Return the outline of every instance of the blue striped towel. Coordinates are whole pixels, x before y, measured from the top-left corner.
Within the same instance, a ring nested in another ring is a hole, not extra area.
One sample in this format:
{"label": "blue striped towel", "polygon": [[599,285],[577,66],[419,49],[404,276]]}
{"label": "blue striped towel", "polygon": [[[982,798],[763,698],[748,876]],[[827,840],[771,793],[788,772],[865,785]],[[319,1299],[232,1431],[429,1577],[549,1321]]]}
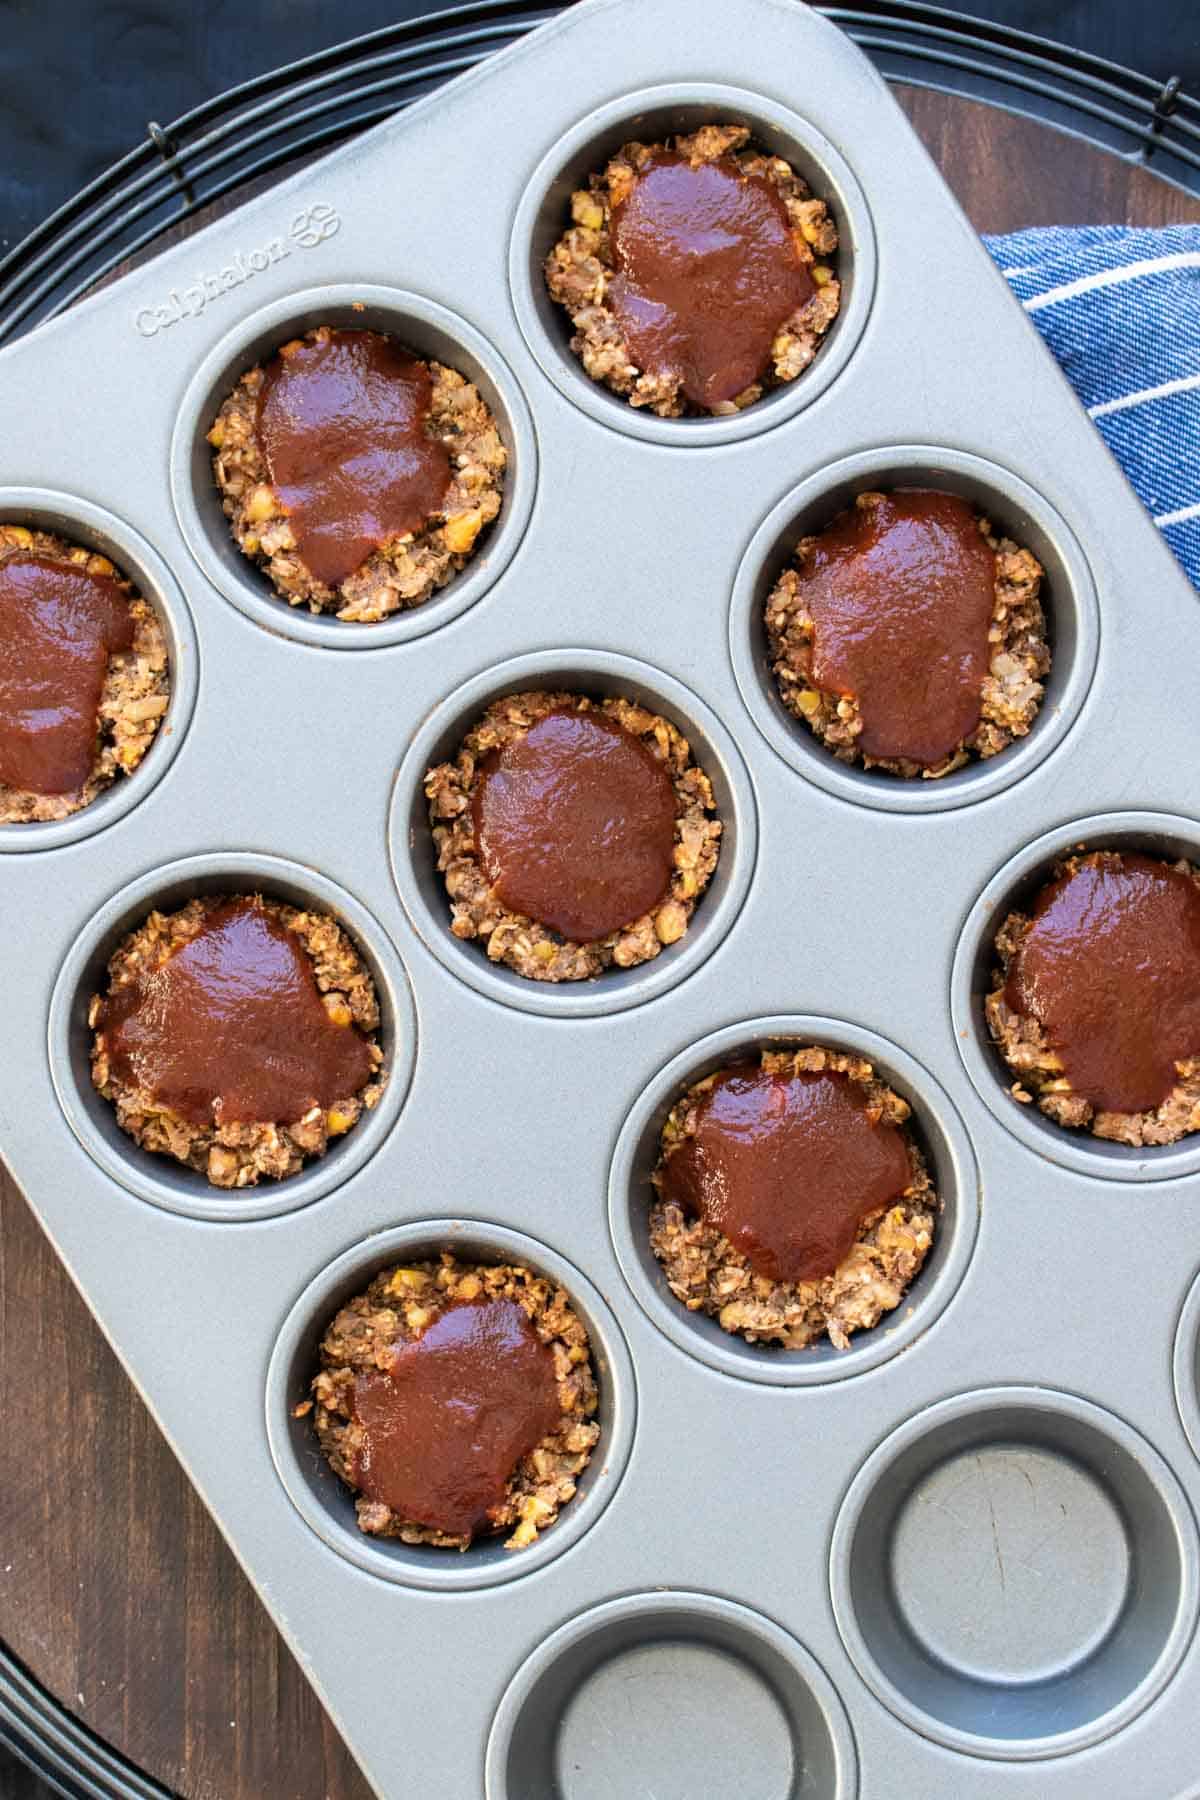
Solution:
{"label": "blue striped towel", "polygon": [[1200,225],[1142,229],[1113,226],[1033,229],[985,240],[990,252],[1060,364],[1131,483],[1194,584],[1200,588]]}

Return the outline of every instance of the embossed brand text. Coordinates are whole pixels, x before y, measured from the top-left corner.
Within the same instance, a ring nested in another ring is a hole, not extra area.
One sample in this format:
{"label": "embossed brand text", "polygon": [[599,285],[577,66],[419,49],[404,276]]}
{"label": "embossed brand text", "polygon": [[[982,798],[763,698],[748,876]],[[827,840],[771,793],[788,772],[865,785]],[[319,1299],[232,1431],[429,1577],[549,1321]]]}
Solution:
{"label": "embossed brand text", "polygon": [[295,213],[286,232],[247,251],[236,251],[232,260],[216,271],[198,274],[190,284],[171,289],[163,303],[141,308],[134,314],[133,324],[141,337],[150,338],[185,319],[200,316],[209,305],[271,266],[291,256],[298,249],[313,249],[337,233],[342,223],[335,207],[325,202],[316,202]]}

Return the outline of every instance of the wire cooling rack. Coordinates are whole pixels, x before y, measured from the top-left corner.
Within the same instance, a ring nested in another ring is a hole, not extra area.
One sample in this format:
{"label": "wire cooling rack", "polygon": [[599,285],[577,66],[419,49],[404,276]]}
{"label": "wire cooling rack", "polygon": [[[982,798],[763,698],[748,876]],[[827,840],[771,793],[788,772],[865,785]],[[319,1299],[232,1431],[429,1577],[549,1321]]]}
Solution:
{"label": "wire cooling rack", "polygon": [[[140,142],[53,214],[0,262],[0,344],[54,314],[129,260],[165,246],[181,227],[218,201],[341,142],[405,106],[564,9],[532,6],[513,0],[478,0],[349,41],[239,85],[164,126],[152,120]],[[817,8],[849,33],[889,79],[942,88],[1028,114],[1082,136],[1195,192],[1200,192],[1200,101],[1183,93],[1176,77],[1162,85],[1149,77],[1029,34],[926,5],[875,0],[859,6],[823,5]]]}
{"label": "wire cooling rack", "polygon": [[[421,97],[565,9],[506,0],[477,0],[351,40],[239,85],[164,125],[151,120],[140,141],[0,260],[0,345],[54,315],[127,263],[166,247],[220,200],[265,185],[281,171],[336,145]],[[932,6],[872,0],[865,4],[817,6],[855,40],[888,79],[981,99],[1068,130],[1194,193],[1200,193],[1200,104],[1173,79],[1165,83],[1033,35]],[[168,1791],[121,1758],[70,1714],[0,1646],[0,1739],[67,1800],[172,1800]]]}

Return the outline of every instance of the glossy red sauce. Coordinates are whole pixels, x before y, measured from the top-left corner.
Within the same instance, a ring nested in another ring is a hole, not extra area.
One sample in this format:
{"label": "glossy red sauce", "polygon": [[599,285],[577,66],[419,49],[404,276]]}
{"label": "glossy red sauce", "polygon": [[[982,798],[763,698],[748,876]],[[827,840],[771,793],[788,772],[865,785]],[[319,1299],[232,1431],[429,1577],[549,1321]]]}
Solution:
{"label": "glossy red sauce", "polygon": [[1127,1113],[1155,1110],[1177,1083],[1176,1061],[1200,1055],[1200,886],[1187,874],[1158,859],[1139,854],[1102,853],[1085,858],[1076,869],[1042,888],[1033,907],[1031,926],[1010,965],[1004,996],[1012,1010],[1037,1020],[1060,1059],[1072,1088],[1099,1109]]}
{"label": "glossy red sauce", "polygon": [[544,924],[573,942],[593,942],[641,917],[664,899],[672,876],[677,801],[668,769],[637,737],[603,712],[562,709],[549,713],[518,740],[483,759],[473,802],[475,843],[486,877],[506,907]]}
{"label": "glossy red sauce", "polygon": [[813,620],[811,681],[827,693],[858,700],[863,727],[857,746],[869,756],[935,765],[977,729],[990,657],[988,635],[995,605],[995,555],[980,533],[973,508],[959,497],[935,492],[911,491],[889,494],[873,507],[848,509],[817,537],[801,569],[801,597]]}
{"label": "glossy red sauce", "polygon": [[258,433],[273,487],[286,510],[301,559],[315,578],[334,588],[355,572],[372,552],[389,541],[417,530],[441,505],[452,477],[446,447],[426,433],[433,384],[428,365],[407,355],[388,336],[365,330],[344,330],[276,356],[268,366],[258,401]]}
{"label": "glossy red sauce", "polygon": [[127,598],[116,580],[46,556],[16,553],[0,559],[0,781],[15,789],[46,795],[72,793],[83,787],[92,769],[97,749],[99,707],[110,656],[133,645],[134,625]]}
{"label": "glossy red sauce", "polygon": [[196,1126],[296,1122],[314,1105],[325,1107],[353,1096],[369,1082],[374,1066],[368,1043],[354,1025],[334,1025],[325,1009],[310,960],[298,939],[250,898],[236,898],[211,909],[198,935],[103,1002],[99,1020],[114,1072]]}
{"label": "glossy red sauce", "polygon": [[353,1411],[365,1434],[355,1467],[355,1481],[367,1498],[387,1504],[399,1518],[457,1536],[487,1528],[521,1459],[560,1424],[562,1417],[552,1350],[540,1342],[522,1307],[515,1300],[500,1298],[453,1303],[413,1341],[398,1344],[390,1370],[356,1377]]}
{"label": "glossy red sauce", "polygon": [[656,152],[638,176],[629,194],[613,209],[611,242],[616,274],[608,285],[608,300],[635,362],[644,373],[678,376],[689,400],[705,409],[734,398],[769,369],[772,344],[781,326],[814,293],[814,284],[793,240],[786,207],[777,190],[763,176],[743,174],[731,157],[694,165],[675,153]]}
{"label": "glossy red sauce", "polygon": [[861,1088],[839,1072],[768,1073],[748,1062],[724,1069],[700,1104],[696,1132],[665,1160],[661,1178],[664,1197],[677,1203],[688,1217],[703,1217],[745,1255],[756,1273],[783,1283],[810,1281],[833,1273],[847,1255],[866,1216],[900,1197],[912,1181],[912,1164],[903,1132],[873,1119]]}

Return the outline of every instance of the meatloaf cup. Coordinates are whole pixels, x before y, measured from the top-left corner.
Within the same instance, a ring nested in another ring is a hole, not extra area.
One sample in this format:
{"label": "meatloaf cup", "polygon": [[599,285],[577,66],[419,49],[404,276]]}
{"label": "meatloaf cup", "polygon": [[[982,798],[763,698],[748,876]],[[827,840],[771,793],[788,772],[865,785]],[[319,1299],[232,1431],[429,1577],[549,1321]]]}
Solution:
{"label": "meatloaf cup", "polygon": [[940,1203],[910,1124],[910,1105],[878,1078],[870,1062],[819,1045],[769,1051],[721,1069],[694,1083],[673,1107],[663,1125],[649,1220],[649,1241],[673,1294],[688,1310],[709,1315],[728,1333],[788,1351],[800,1351],[826,1336],[839,1350],[898,1306],[932,1247]]}
{"label": "meatloaf cup", "polygon": [[445,881],[454,936],[479,942],[488,957],[532,981],[579,981],[641,964],[683,938],[718,861],[722,831],[709,778],[693,760],[687,740],[670,721],[623,697],[601,699],[567,692],[528,691],[497,699],[467,735],[454,759],[430,769],[424,779],[438,867]]}
{"label": "meatloaf cup", "polygon": [[77,813],[138,767],[155,737],[170,700],[170,672],[166,637],[156,612],[108,558],[39,527],[0,523],[0,824],[56,821]]}
{"label": "meatloaf cup", "polygon": [[1037,1108],[1057,1126],[1131,1146],[1164,1146],[1200,1129],[1200,871],[1189,862],[1129,851],[1079,851],[1056,862],[1049,879],[1022,906],[1007,913],[994,939],[995,956],[985,1014],[994,1044],[1013,1076],[1012,1098]]}
{"label": "meatloaf cup", "polygon": [[519,1551],[552,1525],[573,1495],[600,1435],[597,1390],[588,1335],[564,1290],[521,1265],[462,1262],[447,1250],[439,1258],[385,1270],[336,1314],[321,1340],[319,1370],[296,1416],[312,1415],[320,1447],[335,1472],[354,1491],[358,1525],[365,1534],[444,1549],[465,1549],[478,1540],[504,1535],[506,1548]]}
{"label": "meatloaf cup", "polygon": [[200,1171],[217,1188],[237,1189],[294,1175],[377,1105],[387,1078],[379,1040],[380,1012],[373,980],[355,945],[333,918],[258,895],[196,897],[174,912],[154,911],[122,941],[108,963],[105,991],[91,998],[92,1082],[114,1109],[119,1126],[143,1149]]}
{"label": "meatloaf cup", "polygon": [[282,345],[270,361],[247,371],[223,403],[208,434],[216,483],[235,544],[261,570],[283,601],[350,622],[374,622],[424,603],[456,575],[479,549],[500,510],[507,455],[496,420],[473,383],[447,364],[415,357],[385,333],[323,325]]}
{"label": "meatloaf cup", "polygon": [[795,380],[812,361],[840,308],[840,285],[832,261],[839,237],[825,200],[813,196],[789,162],[755,147],[747,125],[709,124],[690,134],[651,144],[630,141],[571,198],[571,224],[546,259],[545,276],[550,296],[569,314],[574,331],[570,346],[589,376],[634,406],[667,418],[736,413],[769,391]]}
{"label": "meatloaf cup", "polygon": [[997,756],[1031,729],[1040,707],[1052,659],[1041,595],[1044,571],[1032,552],[995,530],[988,518],[956,496],[918,490],[865,491],[821,532],[804,536],[771,591],[764,608],[770,664],[783,705],[838,761],[907,778],[939,778],[974,760]]}

